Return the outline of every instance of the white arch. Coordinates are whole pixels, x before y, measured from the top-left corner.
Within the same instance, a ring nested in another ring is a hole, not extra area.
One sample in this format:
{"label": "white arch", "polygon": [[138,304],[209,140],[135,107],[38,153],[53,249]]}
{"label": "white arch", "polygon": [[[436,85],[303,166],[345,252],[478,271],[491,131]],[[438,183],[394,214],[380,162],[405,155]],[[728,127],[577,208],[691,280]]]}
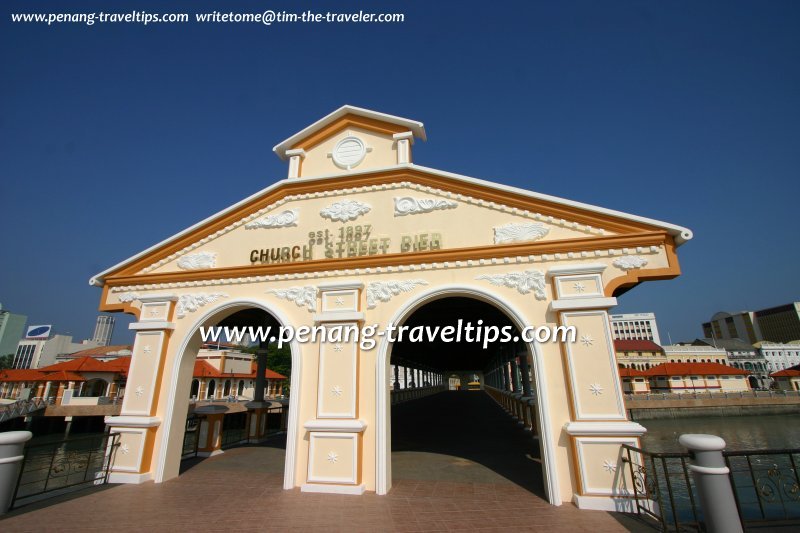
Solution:
{"label": "white arch", "polygon": [[[385,335],[381,342],[377,356],[376,375],[376,493],[382,495],[388,492],[391,473],[389,411],[389,344]],[[555,453],[550,427],[550,415],[547,391],[541,355],[536,342],[528,343],[533,362],[537,404],[540,441],[542,445],[544,482],[549,502],[554,505],[561,505],[561,501],[555,464]],[[410,299],[392,316],[391,324],[399,325],[420,307],[434,300],[446,297],[466,296],[483,301],[504,312],[521,331],[527,325],[521,312],[513,306],[505,302],[497,295],[480,287],[461,284],[439,286]]]}
{"label": "white arch", "polygon": [[[261,300],[243,298],[224,302],[208,310],[203,316],[193,323],[187,334],[181,341],[173,364],[165,419],[166,427],[161,440],[157,460],[155,482],[162,482],[166,465],[168,444],[173,430],[171,423],[174,413],[180,365],[186,352],[189,343],[194,335],[198,334],[200,327],[222,312],[237,307],[253,307],[258,308],[270,314],[284,326],[291,324],[288,318],[279,310]],[[294,489],[299,408],[299,391],[302,362],[299,346],[295,339],[291,341],[290,346],[292,364],[291,389],[296,392],[290,395],[283,485],[284,489]]]}

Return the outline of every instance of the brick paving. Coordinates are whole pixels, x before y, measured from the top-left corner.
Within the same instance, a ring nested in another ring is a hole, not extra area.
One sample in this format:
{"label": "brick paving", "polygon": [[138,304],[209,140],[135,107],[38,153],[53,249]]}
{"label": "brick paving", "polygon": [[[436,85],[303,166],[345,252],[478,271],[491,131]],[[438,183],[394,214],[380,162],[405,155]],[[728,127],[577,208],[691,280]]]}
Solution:
{"label": "brick paving", "polygon": [[[541,498],[540,480],[522,484],[512,470],[530,464],[530,472],[538,472],[534,453],[515,453],[513,458],[496,438],[488,450],[481,437],[463,450],[445,450],[437,437],[458,435],[459,416],[468,416],[474,423],[476,411],[492,412],[494,405],[477,402],[471,412],[447,410],[459,406],[445,395],[438,399],[394,409],[393,440],[399,450],[393,453],[394,485],[388,496],[377,496],[373,493],[357,496],[302,493],[298,490],[282,490],[283,446],[278,438],[265,445],[235,448],[210,459],[185,462],[182,476],[161,484],[124,485],[100,487],[20,508],[0,521],[0,532],[33,531],[175,531],[348,531],[390,532],[471,530],[492,531],[591,531],[595,533],[651,529],[625,515],[595,511],[581,511],[567,503],[556,508]],[[509,419],[497,416],[495,432],[505,425],[503,443],[518,429]],[[444,408],[449,424],[421,414],[435,405]],[[418,440],[418,431],[438,423],[444,428],[429,434],[428,444]],[[530,435],[517,439],[517,443],[530,448]],[[510,458],[508,466],[498,463],[497,456]],[[462,430],[474,436],[474,425]]]}

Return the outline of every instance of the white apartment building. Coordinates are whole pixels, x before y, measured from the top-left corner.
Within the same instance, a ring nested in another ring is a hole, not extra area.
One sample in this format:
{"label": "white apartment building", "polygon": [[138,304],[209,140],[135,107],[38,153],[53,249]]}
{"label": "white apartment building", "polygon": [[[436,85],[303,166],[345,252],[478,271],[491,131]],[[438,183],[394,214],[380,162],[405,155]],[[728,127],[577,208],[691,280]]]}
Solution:
{"label": "white apartment building", "polygon": [[72,343],[72,336],[66,335],[55,335],[46,339],[23,339],[19,341],[13,362],[13,369],[34,369],[55,364],[57,356],[61,354],[71,354],[82,350],[97,347],[97,342],[90,340],[85,340],[80,343]]}
{"label": "white apartment building", "polygon": [[612,333],[616,340],[648,340],[661,345],[655,314],[653,313],[632,313],[628,314],[619,314],[611,315],[610,318]]}
{"label": "white apartment building", "polygon": [[800,364],[800,344],[788,344],[774,343],[765,341],[754,344],[754,346],[759,349],[767,364],[767,369],[770,373],[790,368]]}

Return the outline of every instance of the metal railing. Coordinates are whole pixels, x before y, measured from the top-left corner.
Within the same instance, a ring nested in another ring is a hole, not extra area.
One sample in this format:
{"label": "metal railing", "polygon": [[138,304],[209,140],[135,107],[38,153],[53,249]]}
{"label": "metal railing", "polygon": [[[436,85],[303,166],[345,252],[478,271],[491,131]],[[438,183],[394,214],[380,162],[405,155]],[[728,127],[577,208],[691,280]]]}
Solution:
{"label": "metal railing", "polygon": [[722,452],[728,467],[741,520],[745,526],[758,526],[768,523],[772,525],[784,524],[789,525],[800,525],[800,481],[798,469],[800,462],[800,449],[778,449],[774,450],[740,452],[734,451]]}
{"label": "metal railing", "polygon": [[[729,470],[729,477],[740,519],[744,527],[783,526],[800,525],[800,479],[798,472],[800,461],[800,449],[781,449],[760,451],[726,451],[722,453]],[[687,452],[664,453],[654,453],[629,445],[623,445],[622,462],[627,464],[635,503],[635,513],[657,521],[663,531],[705,531],[703,508],[699,503],[695,481],[688,467],[693,456]]]}
{"label": "metal railing", "polygon": [[30,445],[25,447],[23,460],[12,503],[13,507],[79,488],[107,483],[113,458],[119,445],[120,434],[116,433],[67,439],[54,442]]}
{"label": "metal railing", "polygon": [[14,418],[27,415],[33,412],[44,408],[48,405],[47,401],[41,398],[34,398],[29,400],[19,400],[13,403],[0,405],[0,423],[1,423]]}
{"label": "metal railing", "polygon": [[625,400],[651,400],[655,401],[666,400],[718,399],[767,398],[800,398],[800,391],[783,391],[779,390],[773,391],[734,391],[722,392],[702,391],[701,390],[681,393],[660,393],[656,392],[631,394],[629,393],[624,394]]}

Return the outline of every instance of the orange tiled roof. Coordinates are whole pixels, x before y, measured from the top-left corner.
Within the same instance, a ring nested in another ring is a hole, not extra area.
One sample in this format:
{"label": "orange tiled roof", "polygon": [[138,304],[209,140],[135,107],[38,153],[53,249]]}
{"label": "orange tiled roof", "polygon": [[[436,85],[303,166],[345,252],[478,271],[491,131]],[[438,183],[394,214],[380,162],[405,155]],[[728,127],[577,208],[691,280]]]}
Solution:
{"label": "orange tiled roof", "polygon": [[646,372],[642,371],[632,368],[619,368],[618,371],[620,377],[644,377],[648,375]]}
{"label": "orange tiled roof", "polygon": [[649,376],[669,376],[692,375],[745,375],[751,372],[717,363],[662,363],[644,372]]}
{"label": "orange tiled roof", "polygon": [[16,382],[39,381],[43,380],[43,375],[38,369],[5,369],[0,371],[0,382]]}
{"label": "orange tiled roof", "polygon": [[796,366],[788,368],[783,370],[777,371],[769,375],[772,377],[796,377],[800,376],[800,365],[796,365]]}
{"label": "orange tiled roof", "polygon": [[661,352],[663,352],[663,348],[652,341],[646,340],[615,340],[614,342],[615,348],[617,352],[632,351]]}
{"label": "orange tiled roof", "polygon": [[[222,373],[214,366],[203,360],[196,360],[193,373],[193,377],[207,377],[220,378],[224,377],[233,378],[246,378],[255,379],[256,375],[256,364],[251,365],[251,371],[249,374],[239,373]],[[288,379],[284,376],[267,368],[265,374],[266,378],[277,380]]]}
{"label": "orange tiled roof", "polygon": [[125,350],[132,351],[132,345],[111,345],[109,346],[101,346],[82,350],[69,355],[72,357],[77,358],[88,356],[95,356],[93,357],[108,355],[114,352],[120,352]]}
{"label": "orange tiled roof", "polygon": [[85,356],[73,359],[45,367],[38,369],[43,372],[60,371],[87,372],[113,372],[114,370],[108,367],[107,364],[92,357],[88,356]]}

